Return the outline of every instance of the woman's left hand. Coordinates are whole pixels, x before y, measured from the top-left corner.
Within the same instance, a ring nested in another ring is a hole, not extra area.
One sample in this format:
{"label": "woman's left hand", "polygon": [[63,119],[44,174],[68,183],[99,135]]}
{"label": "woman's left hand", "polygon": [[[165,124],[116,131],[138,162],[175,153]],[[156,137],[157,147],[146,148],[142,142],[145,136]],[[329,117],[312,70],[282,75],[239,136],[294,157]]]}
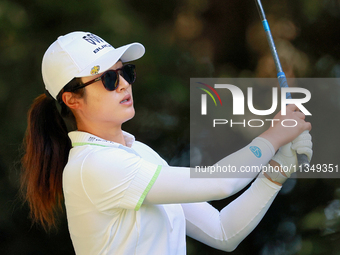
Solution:
{"label": "woman's left hand", "polygon": [[282,172],[289,178],[293,172],[295,172],[298,166],[297,153],[302,154],[306,154],[310,162],[313,154],[312,147],[311,135],[309,134],[308,130],[307,130],[302,133],[292,142],[285,145],[281,147],[280,148],[277,153],[273,156],[272,160],[276,162],[281,166],[282,166],[285,171]]}

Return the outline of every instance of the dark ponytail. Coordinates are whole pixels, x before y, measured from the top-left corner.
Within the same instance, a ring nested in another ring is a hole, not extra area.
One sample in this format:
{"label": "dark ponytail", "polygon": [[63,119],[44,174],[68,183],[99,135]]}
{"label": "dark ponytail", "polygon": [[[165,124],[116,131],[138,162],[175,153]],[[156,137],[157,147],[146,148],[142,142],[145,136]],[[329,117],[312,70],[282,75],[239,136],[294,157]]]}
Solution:
{"label": "dark ponytail", "polygon": [[[71,148],[71,142],[68,136],[68,131],[65,123],[56,106],[56,101],[50,97],[43,94],[35,99],[28,113],[28,125],[24,140],[25,154],[22,159],[22,164],[21,189],[25,199],[30,207],[30,215],[34,223],[40,223],[46,230],[56,226],[55,215],[62,207],[63,196],[62,189],[62,173],[68,159],[68,155]],[[73,115],[66,105],[62,104],[62,112],[68,115]],[[59,95],[58,99],[62,102],[60,98],[65,89]]]}

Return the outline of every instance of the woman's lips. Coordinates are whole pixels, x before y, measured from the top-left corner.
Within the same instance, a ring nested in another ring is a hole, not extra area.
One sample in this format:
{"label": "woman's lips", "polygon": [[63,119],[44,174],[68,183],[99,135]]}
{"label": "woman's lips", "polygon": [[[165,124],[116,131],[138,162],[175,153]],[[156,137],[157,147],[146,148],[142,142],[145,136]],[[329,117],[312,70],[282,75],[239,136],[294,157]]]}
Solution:
{"label": "woman's lips", "polygon": [[127,105],[132,104],[131,95],[129,94],[125,96],[120,102],[120,104],[122,104]]}

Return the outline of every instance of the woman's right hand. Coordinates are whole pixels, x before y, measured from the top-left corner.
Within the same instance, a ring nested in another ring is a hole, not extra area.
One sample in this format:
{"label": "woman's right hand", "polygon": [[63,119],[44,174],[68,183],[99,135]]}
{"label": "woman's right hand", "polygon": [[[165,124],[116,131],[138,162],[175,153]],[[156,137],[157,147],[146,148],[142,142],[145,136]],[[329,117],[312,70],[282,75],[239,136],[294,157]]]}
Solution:
{"label": "woman's right hand", "polygon": [[[282,146],[292,141],[300,135],[303,131],[307,130],[311,131],[311,123],[305,121],[305,115],[300,111],[296,105],[291,104],[286,106],[286,115],[281,115],[281,112],[275,115],[274,120],[272,123],[270,128],[259,136],[268,140],[273,145],[275,150],[278,150]],[[295,120],[295,126],[293,127],[294,122],[288,120]],[[282,125],[282,121],[287,120],[283,123],[285,126]]]}

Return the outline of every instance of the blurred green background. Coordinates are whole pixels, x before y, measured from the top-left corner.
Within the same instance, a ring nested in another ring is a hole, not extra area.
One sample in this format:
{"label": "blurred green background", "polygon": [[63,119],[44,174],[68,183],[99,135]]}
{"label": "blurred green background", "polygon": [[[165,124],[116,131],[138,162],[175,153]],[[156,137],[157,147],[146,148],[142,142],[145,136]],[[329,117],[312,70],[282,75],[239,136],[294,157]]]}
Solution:
{"label": "blurred green background", "polygon": [[[127,0],[69,1],[57,0],[0,0],[0,112],[1,116],[0,135],[0,255],[25,255],[74,254],[67,229],[65,216],[61,217],[58,231],[47,234],[39,227],[30,225],[27,206],[23,205],[18,195],[18,183],[22,151],[21,144],[25,132],[27,111],[34,98],[44,92],[40,68],[42,57],[46,49],[60,35],[77,30],[95,33],[116,47],[136,41],[146,46],[146,55],[137,62],[137,82],[133,86],[136,114],[134,119],[125,124],[124,129],[135,135],[137,139],[151,146],[172,165],[189,166],[189,86],[191,77],[275,77],[275,69],[253,0]],[[340,179],[292,179],[287,183],[258,227],[230,254],[259,254],[263,255],[290,254],[308,255],[313,254],[340,255]],[[333,78],[340,77],[340,0],[262,0],[276,44],[287,77],[314,77]],[[316,163],[340,163],[338,150],[339,138],[340,87],[334,89],[312,94],[312,99],[323,103],[313,108],[314,112],[326,116],[334,121],[312,130]],[[201,254],[225,254],[188,238],[187,247],[188,255]],[[241,135],[230,137],[230,144],[226,151],[234,151],[238,144],[238,139],[250,141]],[[219,209],[231,200],[226,200],[212,203]]]}

